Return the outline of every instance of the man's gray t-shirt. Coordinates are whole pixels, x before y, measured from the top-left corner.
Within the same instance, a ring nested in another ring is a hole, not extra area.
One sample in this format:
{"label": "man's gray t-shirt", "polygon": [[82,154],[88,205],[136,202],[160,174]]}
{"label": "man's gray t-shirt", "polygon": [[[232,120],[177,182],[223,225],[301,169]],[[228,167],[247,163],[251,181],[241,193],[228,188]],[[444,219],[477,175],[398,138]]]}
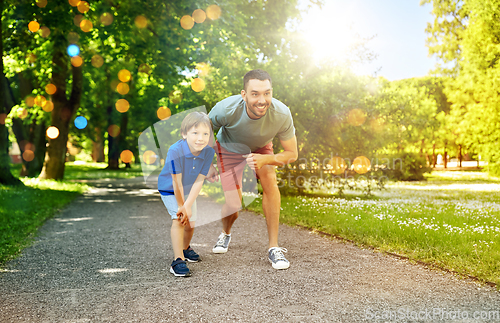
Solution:
{"label": "man's gray t-shirt", "polygon": [[246,154],[263,147],[269,143],[276,136],[283,141],[293,138],[295,134],[295,130],[291,113],[288,107],[281,102],[273,98],[270,106],[263,117],[254,120],[249,117],[246,110],[246,104],[241,95],[234,95],[219,102],[213,107],[209,114],[211,120],[219,142],[226,150],[236,153]]}

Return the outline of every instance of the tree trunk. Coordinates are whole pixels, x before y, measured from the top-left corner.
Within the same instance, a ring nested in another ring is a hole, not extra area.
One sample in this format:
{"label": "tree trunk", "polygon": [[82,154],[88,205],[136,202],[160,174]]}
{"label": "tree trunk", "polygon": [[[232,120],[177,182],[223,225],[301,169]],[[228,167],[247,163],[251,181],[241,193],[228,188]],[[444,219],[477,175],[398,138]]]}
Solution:
{"label": "tree trunk", "polygon": [[[106,169],[110,169],[115,170],[119,169],[119,163],[118,159],[120,154],[119,149],[120,135],[114,135],[116,134],[111,135],[108,129],[108,165]],[[113,121],[113,106],[109,105],[107,109],[108,117],[108,127],[114,124]],[[120,131],[121,133],[121,128]]]}
{"label": "tree trunk", "polygon": [[462,145],[459,145],[458,155],[459,159],[459,167],[462,167]]}
{"label": "tree trunk", "polygon": [[69,60],[65,52],[66,46],[66,40],[63,34],[58,34],[54,39],[53,68],[52,83],[56,86],[57,90],[52,96],[54,107],[51,114],[51,126],[56,127],[59,131],[59,135],[53,139],[49,139],[48,146],[45,157],[45,162],[41,173],[39,177],[45,179],[56,179],[60,180],[64,178],[64,174],[69,130],[70,121],[79,107],[82,93],[82,85],[83,81],[82,72],[82,67],[72,67],[72,85],[71,96],[69,100],[66,96],[66,84],[68,76],[68,72]]}
{"label": "tree trunk", "polygon": [[92,141],[93,145],[92,152],[92,160],[95,162],[103,162],[105,161],[104,148],[104,140],[102,134],[102,129],[96,126],[95,131],[96,134],[95,141]]}
{"label": "tree trunk", "polygon": [[432,161],[433,159],[433,168],[435,168],[437,163],[436,153],[435,152],[436,144],[433,144]]}

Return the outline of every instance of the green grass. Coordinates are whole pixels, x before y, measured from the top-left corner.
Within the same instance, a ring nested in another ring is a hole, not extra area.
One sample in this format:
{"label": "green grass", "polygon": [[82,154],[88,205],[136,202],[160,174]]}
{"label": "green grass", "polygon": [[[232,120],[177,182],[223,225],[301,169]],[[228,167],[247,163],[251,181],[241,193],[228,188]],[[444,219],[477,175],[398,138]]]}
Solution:
{"label": "green grass", "polygon": [[[379,250],[395,253],[467,275],[471,275],[483,280],[500,284],[500,197],[500,179],[490,177],[482,172],[435,172],[429,176],[427,181],[408,183],[389,183],[387,190],[375,192],[375,196],[367,198],[352,192],[347,198],[286,196],[282,197],[280,222],[292,225],[299,225],[352,240],[360,245],[373,247]],[[262,201],[259,197],[247,208],[253,211],[262,213]]]}
{"label": "green grass", "polygon": [[[29,178],[21,178],[25,186],[12,187],[0,185],[0,266],[13,259],[20,253],[22,249],[30,244],[38,229],[46,220],[52,217],[63,207],[87,190],[89,186],[81,182],[87,180],[109,178],[129,178],[142,176],[141,165],[132,165],[132,168],[122,168],[118,170],[106,170],[107,163],[88,163],[82,164],[66,162],[64,181],[44,180]],[[21,164],[11,166],[13,175],[19,176]]]}

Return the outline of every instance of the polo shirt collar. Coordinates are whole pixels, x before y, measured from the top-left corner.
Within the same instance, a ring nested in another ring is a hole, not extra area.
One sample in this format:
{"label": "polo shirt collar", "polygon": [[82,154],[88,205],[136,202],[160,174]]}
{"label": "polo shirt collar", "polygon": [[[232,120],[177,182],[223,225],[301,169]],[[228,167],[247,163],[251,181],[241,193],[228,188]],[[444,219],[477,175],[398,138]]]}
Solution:
{"label": "polo shirt collar", "polygon": [[190,150],[186,140],[183,139],[182,142],[181,147],[182,145],[183,154],[185,158],[198,158],[203,159],[204,154],[203,149],[198,156],[193,155]]}

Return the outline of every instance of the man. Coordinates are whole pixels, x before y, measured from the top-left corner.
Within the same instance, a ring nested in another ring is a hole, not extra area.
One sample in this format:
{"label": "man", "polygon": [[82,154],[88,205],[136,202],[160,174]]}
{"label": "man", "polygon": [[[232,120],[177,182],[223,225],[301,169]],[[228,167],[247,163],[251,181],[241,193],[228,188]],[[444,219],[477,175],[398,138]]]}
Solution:
{"label": "man", "polygon": [[[262,203],[267,225],[269,240],[268,258],[274,269],[288,269],[289,262],[282,253],[288,251],[284,248],[280,248],[278,244],[279,220],[281,198],[277,183],[275,167],[294,162],[298,156],[297,144],[292,116],[288,107],[281,102],[272,98],[272,81],[270,76],[267,72],[258,69],[248,72],[244,77],[243,88],[241,95],[235,95],[225,99],[216,104],[210,112],[209,116],[217,133],[216,150],[220,175],[226,201],[222,209],[222,221],[223,231],[213,249],[214,253],[226,253],[231,237],[231,228],[238,216],[238,212],[241,208],[242,186],[242,175],[245,164],[254,170],[260,181],[263,191]],[[278,154],[273,153],[272,141],[275,136],[279,138],[284,151]],[[207,177],[215,175],[217,171],[213,167]]]}

